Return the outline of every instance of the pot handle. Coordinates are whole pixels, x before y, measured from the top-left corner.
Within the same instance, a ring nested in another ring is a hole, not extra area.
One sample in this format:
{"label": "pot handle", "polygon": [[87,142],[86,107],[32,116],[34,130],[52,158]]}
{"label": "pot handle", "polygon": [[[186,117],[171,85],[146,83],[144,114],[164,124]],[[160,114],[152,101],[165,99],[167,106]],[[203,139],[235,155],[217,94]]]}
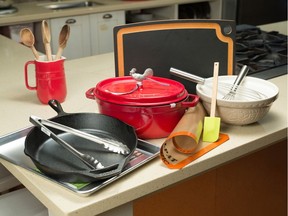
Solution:
{"label": "pot handle", "polygon": [[88,99],[95,99],[95,97],[94,93],[95,87],[91,87],[93,88],[88,89],[85,94]]}
{"label": "pot handle", "polygon": [[188,94],[188,99],[182,102],[181,103],[181,107],[193,107],[197,105],[199,101],[200,97],[197,95],[192,94]]}
{"label": "pot handle", "polygon": [[64,111],[59,101],[54,99],[50,100],[49,99],[48,103],[52,109],[53,108],[58,114],[58,116],[64,115],[67,113],[65,112]]}

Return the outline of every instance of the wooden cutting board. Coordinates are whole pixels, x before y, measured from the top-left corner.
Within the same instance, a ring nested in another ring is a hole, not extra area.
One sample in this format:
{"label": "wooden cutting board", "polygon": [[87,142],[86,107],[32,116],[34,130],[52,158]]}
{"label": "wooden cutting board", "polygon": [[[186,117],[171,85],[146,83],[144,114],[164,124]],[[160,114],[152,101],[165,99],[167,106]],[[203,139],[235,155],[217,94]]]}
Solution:
{"label": "wooden cutting board", "polygon": [[146,68],[152,68],[155,76],[170,78],[179,81],[184,84],[189,93],[195,93],[196,84],[170,74],[168,70],[172,67],[200,76],[205,78],[213,76],[213,64],[217,61],[220,67],[219,75],[232,75],[234,70],[235,64],[234,44],[235,38],[235,25],[234,21],[222,20],[188,20],[173,20],[155,21],[130,24],[114,27],[115,76],[120,76],[129,75],[131,68],[136,68],[138,73],[143,73]]}

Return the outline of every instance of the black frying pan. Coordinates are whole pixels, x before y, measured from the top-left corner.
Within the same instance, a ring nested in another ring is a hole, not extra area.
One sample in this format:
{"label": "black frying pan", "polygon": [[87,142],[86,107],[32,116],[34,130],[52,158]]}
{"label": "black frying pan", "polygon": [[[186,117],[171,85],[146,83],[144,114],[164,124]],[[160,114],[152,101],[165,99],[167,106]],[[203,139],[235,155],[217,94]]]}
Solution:
{"label": "black frying pan", "polygon": [[28,134],[25,141],[25,147],[24,151],[26,155],[30,157],[37,168],[48,176],[60,181],[71,182],[88,182],[106,179],[121,173],[123,169],[128,162],[133,153],[136,148],[138,140],[134,128],[115,118],[100,114],[94,113],[78,113],[68,114],[64,112],[59,102],[55,100],[50,100],[49,105],[59,114],[50,120],[55,122],[105,138],[109,138],[124,143],[130,149],[130,153],[128,155],[124,155],[111,152],[103,147],[103,146],[96,143],[76,136],[69,133],[50,128],[48,128],[72,146],[83,153],[89,154],[101,162],[104,167],[104,169],[92,170],[74,155],[45,134],[37,127],[32,128]]}

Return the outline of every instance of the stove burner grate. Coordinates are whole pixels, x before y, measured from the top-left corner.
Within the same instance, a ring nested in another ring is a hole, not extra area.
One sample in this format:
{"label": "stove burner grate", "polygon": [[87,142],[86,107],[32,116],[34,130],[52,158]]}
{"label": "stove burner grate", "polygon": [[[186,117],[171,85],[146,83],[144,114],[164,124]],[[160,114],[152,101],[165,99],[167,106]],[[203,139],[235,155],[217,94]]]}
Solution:
{"label": "stove burner grate", "polygon": [[258,72],[281,66],[283,65],[287,65],[287,36],[280,34],[276,31],[266,32],[254,26],[246,25],[237,26],[235,49],[236,59],[236,73],[244,64],[248,66],[250,70],[249,74]]}

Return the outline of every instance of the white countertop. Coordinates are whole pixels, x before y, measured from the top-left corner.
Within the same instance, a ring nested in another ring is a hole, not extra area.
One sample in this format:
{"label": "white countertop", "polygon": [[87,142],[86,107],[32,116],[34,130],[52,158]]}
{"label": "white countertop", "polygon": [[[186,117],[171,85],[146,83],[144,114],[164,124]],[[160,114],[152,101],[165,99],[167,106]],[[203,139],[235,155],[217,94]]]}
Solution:
{"label": "white countertop", "polygon": [[[230,140],[196,160],[181,170],[170,170],[158,159],[153,160],[141,168],[115,182],[111,185],[97,192],[89,197],[81,197],[39,176],[3,160],[0,160],[6,168],[36,196],[53,214],[58,216],[65,215],[96,215],[173,184],[206,171],[217,166],[272,144],[287,137],[287,75],[270,80],[280,88],[280,95],[265,118],[258,123],[246,126],[222,126],[221,132],[229,134]],[[0,56],[0,84],[1,88],[0,93],[1,102],[0,107],[0,136],[30,126],[28,119],[31,114],[45,118],[53,117],[57,114],[48,106],[39,103],[35,92],[26,89],[24,82],[24,62],[33,59],[32,52],[27,48],[11,40],[0,36],[0,45],[1,49]],[[94,56],[65,62],[65,67],[68,90],[68,95],[66,100],[62,105],[66,112],[97,112],[96,102],[85,97],[85,91],[94,86],[101,80],[114,76],[114,67],[113,52],[102,55]],[[163,140],[151,140],[154,144],[160,146]]]}
{"label": "white countertop", "polygon": [[63,17],[81,15],[96,13],[113,11],[120,10],[135,10],[149,8],[154,8],[176,4],[183,4],[197,2],[201,2],[201,0],[158,0],[136,1],[110,0],[96,0],[96,2],[102,3],[102,5],[90,7],[70,9],[56,10],[52,10],[44,8],[38,5],[44,3],[38,1],[26,3],[13,4],[17,9],[18,7],[18,12],[10,15],[0,16],[0,26],[4,26],[16,24],[26,23],[40,21],[44,19]]}

